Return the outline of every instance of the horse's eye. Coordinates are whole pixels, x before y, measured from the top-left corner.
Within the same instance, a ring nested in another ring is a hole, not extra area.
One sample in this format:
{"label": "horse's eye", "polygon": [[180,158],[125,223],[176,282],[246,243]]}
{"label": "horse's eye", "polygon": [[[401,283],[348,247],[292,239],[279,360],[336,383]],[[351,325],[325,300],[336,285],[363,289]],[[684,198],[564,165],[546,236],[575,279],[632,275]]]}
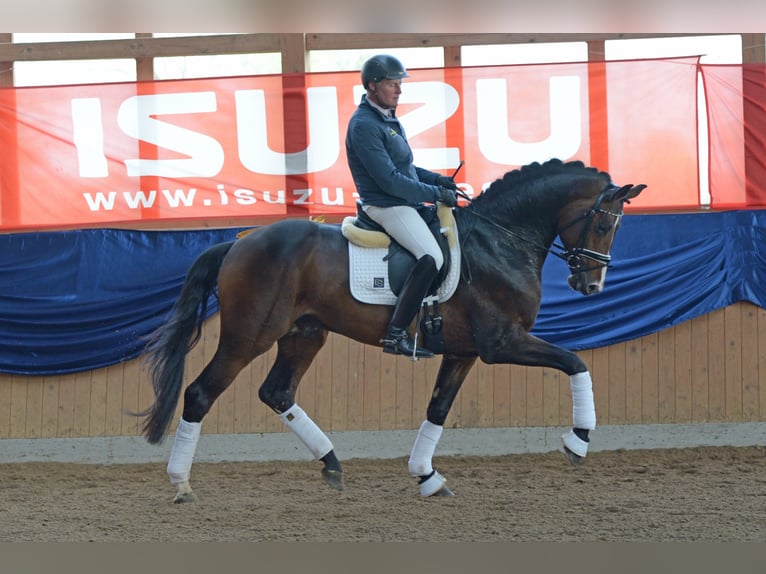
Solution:
{"label": "horse's eye", "polygon": [[596,226],[596,231],[599,235],[604,236],[610,233],[613,228],[613,225],[608,223],[600,223],[600,224]]}

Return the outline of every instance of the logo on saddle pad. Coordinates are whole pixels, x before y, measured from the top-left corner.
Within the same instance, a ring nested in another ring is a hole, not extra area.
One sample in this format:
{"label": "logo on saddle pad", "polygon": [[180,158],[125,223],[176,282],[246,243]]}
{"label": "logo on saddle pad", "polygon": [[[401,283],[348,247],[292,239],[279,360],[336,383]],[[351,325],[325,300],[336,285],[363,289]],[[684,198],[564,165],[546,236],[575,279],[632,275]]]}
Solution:
{"label": "logo on saddle pad", "polygon": [[[349,273],[350,289],[353,297],[362,303],[393,305],[415,259],[411,254],[395,242],[383,230],[373,228],[369,221],[357,221],[365,216],[346,217],[341,225],[342,233],[348,240],[349,248]],[[434,222],[429,224],[444,250],[445,263],[439,277],[441,281],[434,295],[425,300],[445,301],[453,295],[459,281],[460,269],[460,250],[455,219],[452,210],[439,204],[435,215],[421,212],[428,223],[429,214]],[[420,209],[434,210],[432,205]],[[359,214],[363,214],[360,208]]]}

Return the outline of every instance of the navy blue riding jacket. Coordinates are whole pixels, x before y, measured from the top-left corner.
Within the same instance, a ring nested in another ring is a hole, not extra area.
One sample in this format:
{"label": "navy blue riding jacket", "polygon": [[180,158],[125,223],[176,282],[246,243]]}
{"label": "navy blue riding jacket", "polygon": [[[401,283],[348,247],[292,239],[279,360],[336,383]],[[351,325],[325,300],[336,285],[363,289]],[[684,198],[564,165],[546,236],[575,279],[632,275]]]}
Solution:
{"label": "navy blue riding jacket", "polygon": [[412,152],[403,128],[396,116],[386,117],[371,105],[364,94],[361,101],[349,122],[346,137],[346,149],[349,168],[361,200],[363,204],[384,207],[399,205],[416,206],[423,203],[435,203],[439,196],[439,187],[434,183],[439,174],[414,165]]}

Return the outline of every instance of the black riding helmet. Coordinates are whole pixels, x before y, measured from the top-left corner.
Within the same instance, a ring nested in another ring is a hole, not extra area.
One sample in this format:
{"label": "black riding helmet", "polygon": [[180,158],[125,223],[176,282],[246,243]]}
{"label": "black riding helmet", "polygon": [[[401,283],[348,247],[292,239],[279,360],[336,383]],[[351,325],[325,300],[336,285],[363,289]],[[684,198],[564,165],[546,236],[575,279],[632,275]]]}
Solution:
{"label": "black riding helmet", "polygon": [[400,61],[395,57],[388,55],[376,55],[367,60],[364,64],[361,70],[362,86],[367,90],[369,82],[377,83],[385,79],[400,79],[409,77],[406,70]]}

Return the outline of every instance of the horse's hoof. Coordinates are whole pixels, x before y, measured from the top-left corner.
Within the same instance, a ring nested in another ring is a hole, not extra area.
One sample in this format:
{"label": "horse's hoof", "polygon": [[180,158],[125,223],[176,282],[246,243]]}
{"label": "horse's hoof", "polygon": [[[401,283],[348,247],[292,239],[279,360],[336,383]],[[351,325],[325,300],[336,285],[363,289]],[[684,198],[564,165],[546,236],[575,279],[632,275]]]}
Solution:
{"label": "horse's hoof", "polygon": [[343,479],[343,475],[342,471],[332,470],[323,468],[321,472],[323,478],[328,485],[334,489],[340,491],[344,490]]}
{"label": "horse's hoof", "polygon": [[583,457],[575,453],[567,447],[565,445],[563,448],[568,460],[573,466],[577,467],[581,464]]}
{"label": "horse's hoof", "polygon": [[430,496],[439,497],[450,497],[454,496],[454,494],[445,484],[442,488],[432,495]]}
{"label": "horse's hoof", "polygon": [[194,492],[189,491],[187,492],[181,492],[177,493],[172,502],[178,504],[183,503],[189,503],[198,502],[198,498]]}

